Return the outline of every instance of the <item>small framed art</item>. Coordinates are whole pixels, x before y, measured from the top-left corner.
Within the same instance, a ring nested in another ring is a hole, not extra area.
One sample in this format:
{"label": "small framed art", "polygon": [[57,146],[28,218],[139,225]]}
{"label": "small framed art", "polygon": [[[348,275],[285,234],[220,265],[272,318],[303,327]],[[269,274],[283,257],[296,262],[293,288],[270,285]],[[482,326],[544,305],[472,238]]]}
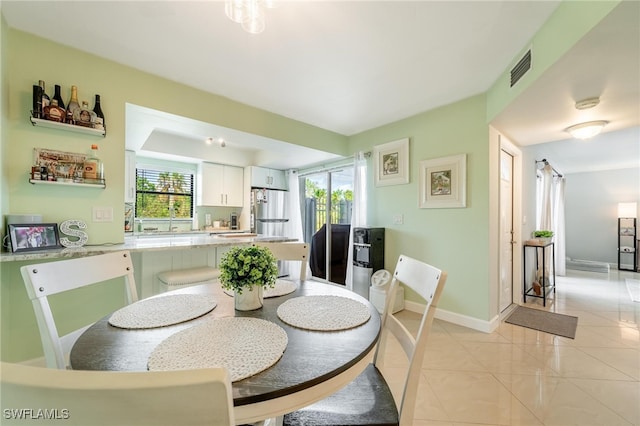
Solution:
{"label": "small framed art", "polygon": [[419,208],[461,208],[466,207],[466,154],[456,155],[421,161],[420,166],[419,197]]}
{"label": "small framed art", "polygon": [[404,184],[409,183],[409,138],[403,139],[374,146],[374,159],[375,181],[375,186],[382,186]]}
{"label": "small framed art", "polygon": [[58,225],[55,223],[40,223],[36,224],[9,224],[8,229],[12,252],[32,251],[50,249],[62,248],[60,243]]}

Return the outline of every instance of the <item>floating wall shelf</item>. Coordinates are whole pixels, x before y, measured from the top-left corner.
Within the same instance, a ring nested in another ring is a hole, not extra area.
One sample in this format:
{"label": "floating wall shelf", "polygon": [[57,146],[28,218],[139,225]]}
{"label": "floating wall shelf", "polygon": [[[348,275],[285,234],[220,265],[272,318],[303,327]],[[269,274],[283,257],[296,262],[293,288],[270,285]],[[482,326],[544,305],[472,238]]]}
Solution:
{"label": "floating wall shelf", "polygon": [[43,119],[35,118],[30,116],[31,123],[35,126],[39,126],[47,128],[51,128],[89,135],[106,137],[106,130],[102,129],[103,130],[86,127],[63,123]]}
{"label": "floating wall shelf", "polygon": [[92,188],[98,188],[102,189],[106,188],[106,183],[103,181],[99,183],[83,183],[67,181],[61,182],[63,181],[51,181],[39,180],[29,179],[30,184],[58,185],[69,186],[83,187]]}

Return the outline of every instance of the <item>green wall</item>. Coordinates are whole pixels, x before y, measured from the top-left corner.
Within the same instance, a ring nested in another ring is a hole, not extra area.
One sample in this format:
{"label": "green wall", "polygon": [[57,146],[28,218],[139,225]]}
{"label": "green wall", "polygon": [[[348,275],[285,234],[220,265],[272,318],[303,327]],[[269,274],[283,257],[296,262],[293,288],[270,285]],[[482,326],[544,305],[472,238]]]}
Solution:
{"label": "green wall", "polygon": [[[371,190],[368,204],[370,224],[387,228],[386,268],[392,270],[399,253],[418,257],[449,272],[449,278],[440,305],[446,311],[482,321],[491,321],[496,317],[495,236],[489,231],[495,224],[495,202],[498,183],[489,173],[497,167],[495,147],[490,140],[488,122],[614,7],[619,1],[602,2],[564,2],[533,39],[538,61],[518,90],[506,91],[504,83],[508,69],[485,95],[480,95],[349,137],[337,134],[216,96],[9,28],[4,20],[0,20],[0,44],[1,50],[0,80],[1,160],[0,209],[3,216],[9,214],[42,213],[44,220],[56,222],[72,218],[86,220],[91,244],[122,241],[125,116],[125,104],[130,103],[346,156],[360,150],[369,151],[376,145],[406,137],[410,138],[410,184],[375,188],[371,161],[369,176]],[[28,120],[32,85],[40,79],[45,80],[49,91],[55,83],[62,85],[67,99],[70,85],[77,84],[80,98],[92,102],[95,92],[101,95],[108,131],[107,138],[81,136],[71,133],[32,127]],[[91,143],[98,143],[105,166],[107,188],[103,190],[80,188],[45,188],[27,183],[33,147],[42,147],[77,152],[87,151]],[[1,263],[1,360],[19,361],[37,357],[42,353],[34,317],[18,269],[24,262]],[[418,209],[419,161],[459,153],[467,153],[467,207],[462,209]],[[56,302],[61,312],[92,306],[89,301],[101,299],[102,305],[93,315],[101,316],[122,304],[120,289],[106,284],[90,295],[83,293]],[[92,206],[114,206],[114,223],[91,224]],[[404,214],[404,225],[393,225],[392,215]],[[415,300],[415,295],[407,294],[407,300]]]}
{"label": "green wall", "polygon": [[[7,140],[8,106],[8,97],[6,96],[7,90],[9,84],[5,65],[7,62],[6,57],[8,48],[8,28],[4,17],[1,13],[1,1],[0,4],[0,178],[0,215],[4,216],[8,211],[9,192],[8,189],[8,179],[4,165],[4,158],[6,158],[6,150],[4,141]],[[0,235],[4,234],[0,231]]]}
{"label": "green wall", "polygon": [[[0,29],[2,53],[1,76],[1,146],[2,158],[0,162],[2,217],[0,229],[5,229],[4,215],[42,213],[44,221],[59,223],[67,219],[80,219],[86,221],[90,244],[123,243],[124,190],[125,104],[131,103],[190,118],[342,155],[347,155],[347,137],[248,106],[106,60],[8,27],[3,16]],[[45,80],[50,96],[55,83],[63,87],[63,99],[67,100],[71,85],[78,85],[79,101],[86,100],[93,106],[94,93],[100,93],[107,126],[107,136],[103,138],[31,126],[29,119],[33,86],[40,79]],[[40,357],[42,352],[32,307],[28,300],[18,268],[28,262],[0,262],[1,296],[0,329],[0,358],[4,361],[18,361]],[[105,166],[107,189],[35,185],[27,183],[35,147],[74,152],[87,152],[93,143],[98,143]],[[86,292],[64,295],[56,303],[62,316],[62,328],[70,328],[75,315],[83,320],[96,319],[122,305],[123,301],[120,287],[106,284]],[[113,207],[114,219],[113,223],[91,223],[93,206]],[[94,300],[100,300],[100,307],[95,309]]]}
{"label": "green wall", "polygon": [[[8,142],[5,147],[4,166],[8,175],[8,188],[12,214],[42,213],[44,221],[59,222],[72,218],[85,220],[90,244],[115,243],[123,241],[123,226],[125,119],[125,103],[131,103],[186,117],[342,155],[346,153],[347,137],[241,104],[164,79],[22,32],[10,29],[6,66],[9,80]],[[79,100],[88,100],[92,107],[94,94],[100,94],[107,127],[107,136],[103,138],[32,126],[28,119],[31,102],[32,85],[40,79],[45,80],[49,92],[55,83],[62,86],[64,99],[68,98],[71,85],[78,86]],[[56,187],[28,184],[28,175],[32,161],[33,148],[40,147],[73,152],[88,152],[92,143],[98,143],[105,166],[107,189]],[[114,223],[91,223],[93,206],[114,207]],[[43,68],[42,64],[59,64]]]}
{"label": "green wall", "polygon": [[[424,260],[448,272],[449,276],[439,307],[452,312],[484,320],[490,320],[489,303],[488,205],[489,195],[489,132],[485,121],[486,111],[485,95],[480,95],[353,136],[350,141],[352,151],[370,151],[376,145],[407,137],[410,139],[410,184],[375,188],[373,182],[373,161],[369,161],[369,185],[373,190],[369,192],[368,207],[370,225],[386,227],[385,269],[393,271],[398,255],[403,254]],[[418,207],[419,161],[463,153],[467,153],[467,208],[423,209]],[[395,225],[391,217],[398,214],[404,214],[404,225]],[[415,295],[408,294],[404,297],[409,300],[418,300]]]}

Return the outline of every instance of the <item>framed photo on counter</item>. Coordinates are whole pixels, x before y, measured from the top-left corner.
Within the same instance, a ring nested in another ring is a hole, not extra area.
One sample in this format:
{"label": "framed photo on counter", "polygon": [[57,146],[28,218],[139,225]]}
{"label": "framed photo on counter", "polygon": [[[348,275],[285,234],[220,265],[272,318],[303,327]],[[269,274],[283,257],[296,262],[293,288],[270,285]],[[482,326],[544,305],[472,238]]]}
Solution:
{"label": "framed photo on counter", "polygon": [[62,248],[60,243],[58,225],[55,223],[41,223],[37,224],[8,224],[8,231],[12,252],[34,251],[39,250]]}

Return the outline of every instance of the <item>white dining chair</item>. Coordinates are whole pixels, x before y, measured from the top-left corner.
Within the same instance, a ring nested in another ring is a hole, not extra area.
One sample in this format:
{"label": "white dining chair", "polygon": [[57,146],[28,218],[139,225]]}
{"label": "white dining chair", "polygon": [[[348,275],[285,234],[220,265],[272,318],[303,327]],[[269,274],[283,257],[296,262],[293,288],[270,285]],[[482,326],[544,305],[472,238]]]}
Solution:
{"label": "white dining chair", "polygon": [[86,324],[82,327],[62,336],[59,334],[49,302],[48,297],[57,294],[113,279],[124,279],[126,299],[126,303],[132,303],[138,300],[137,292],[130,253],[126,251],[119,251],[110,253],[29,265],[20,268],[28,295],[32,303],[40,335],[47,367],[62,369],[67,368],[69,352],[77,339],[91,324]]}
{"label": "white dining chair", "polygon": [[300,261],[300,267],[299,280],[305,280],[307,275],[309,252],[309,244],[297,242],[256,242],[252,244],[256,246],[266,247],[270,249],[276,259],[282,261]]}
{"label": "white dining chair", "polygon": [[[354,381],[338,392],[316,403],[284,416],[283,425],[345,426],[352,425],[412,425],[418,384],[428,335],[433,321],[435,310],[446,280],[447,274],[439,269],[407,256],[401,255],[398,260],[382,318],[382,335],[372,362]],[[402,396],[397,406],[387,382],[380,371],[384,362],[387,340],[392,334],[399,342],[409,361],[407,370],[404,376]],[[419,329],[415,338],[392,313],[396,291],[395,290],[400,283],[410,288],[423,298],[425,302]]]}
{"label": "white dining chair", "polygon": [[79,425],[83,426],[98,425],[112,426],[117,425],[176,425],[229,426],[235,424],[230,376],[225,368],[217,368],[155,372],[122,372],[61,370],[1,362],[0,367],[0,384],[3,425],[50,424]]}

